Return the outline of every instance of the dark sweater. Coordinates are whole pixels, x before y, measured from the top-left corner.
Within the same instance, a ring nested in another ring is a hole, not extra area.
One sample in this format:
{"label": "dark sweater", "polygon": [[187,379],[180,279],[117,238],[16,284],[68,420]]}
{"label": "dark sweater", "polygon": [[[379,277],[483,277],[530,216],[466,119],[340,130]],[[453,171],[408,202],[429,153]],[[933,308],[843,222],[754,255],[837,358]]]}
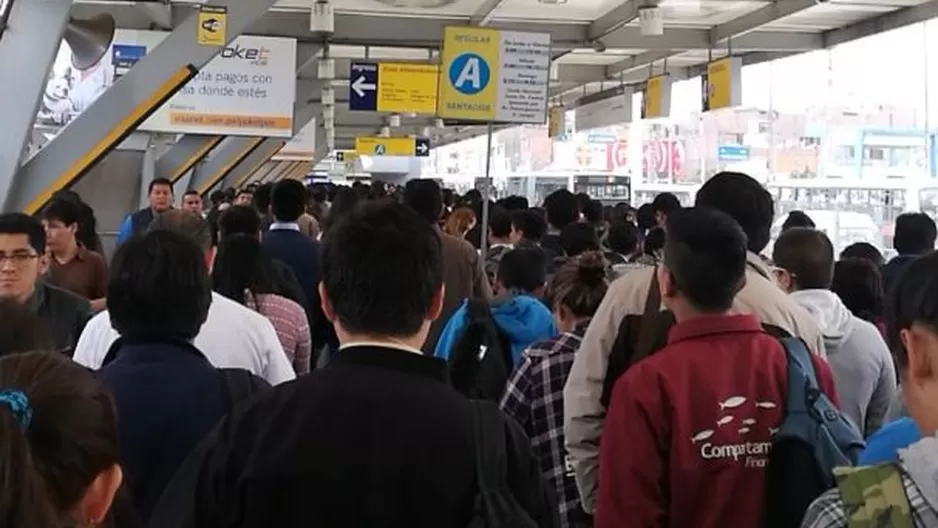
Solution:
{"label": "dark sweater", "polygon": [[[244,410],[225,420],[190,459],[165,494],[150,525],[155,528],[273,527],[364,528],[445,528],[466,526],[472,515],[476,488],[473,446],[472,403],[447,385],[447,363],[412,352],[380,347],[362,346],[341,350],[327,366],[299,379],[279,386]],[[556,510],[548,496],[535,458],[521,428],[512,422],[505,430],[510,442],[507,459],[510,489],[540,527],[555,526]]]}
{"label": "dark sweater", "polygon": [[276,229],[265,232],[263,244],[271,256],[287,265],[293,272],[303,291],[310,312],[312,344],[315,350],[326,344],[337,346],[337,341],[333,328],[322,313],[318,291],[318,286],[320,279],[320,244],[307,235],[293,229]]}

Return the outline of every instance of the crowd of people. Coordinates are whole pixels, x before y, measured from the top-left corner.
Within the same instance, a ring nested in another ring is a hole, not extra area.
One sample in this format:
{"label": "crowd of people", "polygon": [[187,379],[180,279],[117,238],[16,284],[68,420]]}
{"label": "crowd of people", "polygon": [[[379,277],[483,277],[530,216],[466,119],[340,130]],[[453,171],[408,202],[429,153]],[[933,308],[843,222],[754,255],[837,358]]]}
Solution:
{"label": "crowd of people", "polygon": [[0,472],[0,526],[13,528],[110,527],[564,527],[775,527],[938,526],[938,273],[935,221],[923,213],[908,212],[897,219],[894,245],[899,255],[886,263],[878,248],[858,242],[836,256],[831,240],[802,213],[790,213],[780,235],[771,240],[775,203],[760,183],[742,173],[711,176],[688,208],[667,192],[636,209],[559,189],[533,207],[525,197],[507,196],[485,206],[478,190],[460,196],[429,179],[405,184],[306,185],[294,180],[214,192],[207,200],[192,190],[177,199],[168,179],[150,183],[148,206],[125,217],[112,259],[105,258],[91,209],[74,193],[62,190],[36,215],[0,214]]}

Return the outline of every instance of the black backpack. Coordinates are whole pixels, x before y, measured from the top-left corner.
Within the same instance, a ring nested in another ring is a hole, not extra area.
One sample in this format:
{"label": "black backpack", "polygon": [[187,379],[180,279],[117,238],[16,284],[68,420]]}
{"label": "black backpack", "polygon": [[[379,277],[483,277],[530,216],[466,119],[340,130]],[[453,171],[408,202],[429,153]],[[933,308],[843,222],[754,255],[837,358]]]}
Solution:
{"label": "black backpack", "polygon": [[487,401],[473,401],[473,443],[475,451],[476,478],[479,490],[474,503],[473,517],[467,528],[537,528],[537,524],[530,514],[522,506],[511,491],[509,483],[508,452],[506,445],[510,438],[506,431],[505,419],[494,403]]}
{"label": "black backpack", "polygon": [[483,299],[469,299],[467,303],[467,313],[468,321],[464,330],[454,346],[449,360],[451,385],[470,399],[494,401],[499,402],[513,368],[510,339],[500,330],[492,315],[487,302]]}
{"label": "black backpack", "polygon": [[254,375],[249,370],[238,368],[219,368],[218,370],[222,377],[222,388],[224,401],[229,409],[229,412],[241,407],[254,396],[270,389],[270,385],[264,380]]}

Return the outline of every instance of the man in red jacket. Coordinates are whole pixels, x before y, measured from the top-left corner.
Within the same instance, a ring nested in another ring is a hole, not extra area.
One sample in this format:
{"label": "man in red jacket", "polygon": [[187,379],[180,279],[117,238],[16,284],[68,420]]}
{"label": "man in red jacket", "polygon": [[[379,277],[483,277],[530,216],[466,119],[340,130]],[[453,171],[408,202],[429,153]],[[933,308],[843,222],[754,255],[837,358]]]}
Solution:
{"label": "man in red jacket", "polygon": [[[666,226],[667,236],[662,266],[658,270],[658,282],[664,304],[677,320],[669,333],[667,346],[629,369],[615,385],[600,448],[600,483],[596,523],[599,528],[643,527],[686,527],[703,528],[760,526],[763,520],[766,469],[774,435],[783,420],[787,386],[787,363],[785,350],[777,339],[764,332],[760,321],[755,316],[729,314],[734,298],[745,282],[747,239],[737,222],[721,211],[693,208],[669,213]],[[821,358],[814,359],[821,389],[837,403],[830,369]]]}

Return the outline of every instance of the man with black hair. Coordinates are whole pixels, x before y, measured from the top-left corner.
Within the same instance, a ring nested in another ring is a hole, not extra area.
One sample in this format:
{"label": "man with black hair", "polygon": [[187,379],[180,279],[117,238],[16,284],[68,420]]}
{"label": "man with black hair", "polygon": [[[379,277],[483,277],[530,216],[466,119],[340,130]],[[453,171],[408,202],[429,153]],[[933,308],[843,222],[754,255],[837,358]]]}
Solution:
{"label": "man with black hair", "polygon": [[560,256],[564,255],[560,235],[561,230],[571,224],[579,221],[581,209],[576,196],[567,189],[559,189],[549,194],[545,199],[543,205],[546,212],[547,228],[547,233],[540,238],[541,245],[548,253],[549,258]]}
{"label": "man with black hair", "polygon": [[781,229],[782,232],[795,228],[807,228],[814,229],[816,226],[815,222],[805,213],[799,210],[793,210],[788,215],[786,219],[783,223]]}
{"label": "man with black hair", "polygon": [[934,252],[937,233],[935,221],[925,213],[903,213],[896,218],[893,243],[898,255],[889,261],[882,269],[884,291],[888,293],[894,283],[908,264],[920,256]]}
{"label": "man with black hair", "polygon": [[58,350],[71,356],[78,340],[92,313],[88,300],[41,280],[49,265],[46,249],[46,235],[40,220],[21,213],[0,214],[0,298],[7,299],[27,306],[41,318],[50,332],[53,344]]}
{"label": "man with black hair", "polygon": [[[615,383],[601,445],[600,487],[595,527],[659,526],[665,518],[670,525],[703,528],[762,525],[765,517],[765,490],[769,450],[747,450],[745,456],[723,455],[720,447],[744,444],[748,446],[770,445],[783,419],[787,394],[788,356],[781,342],[764,331],[760,319],[754,315],[731,315],[735,297],[747,281],[748,254],[746,237],[738,223],[725,213],[703,207],[670,211],[666,221],[667,238],[662,265],[656,271],[662,301],[676,321],[663,348],[631,368]],[[820,387],[827,395],[835,395],[830,370],[821,358],[812,359]]]}
{"label": "man with black hair", "polygon": [[238,190],[232,205],[254,206],[254,188],[244,188],[239,190]]}
{"label": "man with black hair", "polygon": [[177,232],[158,229],[127,241],[116,253],[108,286],[110,322],[121,337],[107,351],[97,375],[113,397],[117,412],[122,466],[127,471],[136,509],[143,520],[147,520],[161,494],[191,450],[232,407],[231,397],[241,399],[267,388],[267,384],[244,371],[241,375],[248,385],[247,394],[228,394],[225,375],[212,365],[203,351],[193,345],[214,303],[204,253],[192,238]]}
{"label": "man with black hair", "polygon": [[[289,381],[295,377],[295,373],[281,346],[273,326],[265,317],[221,295],[212,293],[212,301],[204,324],[194,338],[194,344],[215,366],[225,368],[243,368],[273,384]],[[113,324],[110,312],[118,309],[110,305],[108,310],[102,311],[89,321],[81,335],[74,356],[74,361],[93,369],[101,367],[109,350],[121,335]],[[150,227],[154,231],[164,230],[180,234],[192,240],[202,251],[204,267],[209,270],[214,259],[214,248],[212,244],[209,225],[206,220],[190,212],[177,209],[161,214]],[[159,282],[139,286],[159,289]],[[161,308],[172,312],[172,305]],[[118,272],[112,269],[111,276]]]}
{"label": "man with black hair", "polygon": [[652,203],[652,208],[657,226],[662,228],[666,225],[667,216],[672,212],[682,208],[680,201],[674,193],[666,192],[662,192],[655,197]]}
{"label": "man with black hair", "polygon": [[118,233],[117,244],[122,244],[131,237],[145,232],[156,217],[160,214],[172,208],[174,200],[172,182],[166,178],[155,178],[148,184],[148,207],[127,216],[123,222]]}
{"label": "man with black hair", "polygon": [[[421,354],[432,322],[443,310],[445,269],[440,238],[432,223],[404,205],[384,202],[368,203],[349,212],[323,242],[321,297],[327,315],[335,325],[342,349],[329,365],[263,396],[225,420],[191,457],[165,496],[152,525],[185,528],[225,524],[234,527],[279,526],[406,526],[434,528],[468,526],[477,514],[479,488],[473,415],[478,407],[449,386],[447,363]],[[518,424],[502,419],[491,436],[505,442],[507,489],[539,528],[558,527],[558,511],[548,496],[536,460]]]}
{"label": "man with black hair", "polygon": [[272,257],[284,263],[290,267],[301,286],[309,308],[313,312],[311,330],[313,350],[319,350],[327,346],[333,351],[339,345],[331,325],[325,320],[321,310],[317,285],[320,280],[320,243],[302,233],[298,221],[305,212],[307,191],[303,183],[289,178],[276,183],[271,192],[271,212],[274,220],[263,238],[263,244]]}
{"label": "man with black hair", "polygon": [[512,227],[511,214],[505,209],[497,206],[490,210],[490,215],[488,225],[488,249],[484,261],[484,268],[490,284],[494,284],[499,264],[503,256],[514,248],[511,239]]}
{"label": "man with black hair", "polygon": [[564,259],[572,258],[577,256],[586,251],[600,251],[600,245],[599,237],[593,224],[582,222],[578,222],[567,226],[561,231],[560,238],[563,251]]}
{"label": "man with black hair", "polygon": [[[589,326],[565,388],[565,438],[585,509],[592,511],[597,489],[598,445],[604,426],[604,416],[615,380],[630,367],[633,358],[650,354],[666,342],[670,323],[668,314],[659,314],[658,288],[654,267],[631,271],[613,283]],[[698,192],[695,205],[725,212],[740,225],[748,240],[745,271],[745,284],[736,296],[733,305],[734,312],[756,315],[766,324],[805,340],[813,351],[823,354],[824,344],[816,324],[806,312],[786,295],[776,284],[772,273],[758,255],[768,243],[774,210],[772,197],[758,181],[741,173],[722,172],[709,179]],[[655,329],[639,342],[644,327]],[[642,323],[645,318],[655,321],[654,327]]]}
{"label": "man with black hair", "polygon": [[42,223],[46,233],[49,268],[46,280],[52,284],[89,300],[94,312],[104,309],[108,271],[104,258],[99,254],[82,247],[77,238],[80,219],[80,207],[72,201],[61,199],[54,199],[41,210]]}
{"label": "man with black hair", "polygon": [[529,246],[539,246],[547,230],[547,225],[543,215],[532,209],[514,211],[511,215],[512,228],[510,237],[513,245],[518,246],[524,245]]}
{"label": "man with black hair", "polygon": [[[910,259],[890,291],[886,309],[887,336],[898,369],[903,400],[913,422],[903,419],[885,426],[876,437],[880,437],[891,428],[890,438],[880,438],[880,450],[887,446],[894,452],[889,462],[873,466],[861,466],[837,479],[859,476],[847,482],[858,484],[846,497],[840,487],[830,490],[815,501],[807,511],[802,526],[806,528],[847,528],[878,519],[883,526],[933,527],[938,523],[938,487],[938,446],[934,437],[938,427],[938,354],[938,254],[932,253],[917,259]],[[873,500],[864,501],[868,497],[877,497]]]}
{"label": "man with black hair", "polygon": [[197,190],[191,189],[185,192],[183,196],[183,202],[182,207],[183,209],[199,215],[205,215],[201,194]]}
{"label": "man with black hair", "polygon": [[[551,312],[541,301],[547,280],[547,264],[543,253],[539,248],[523,247],[508,251],[502,258],[498,268],[495,284],[495,296],[488,305],[496,325],[505,335],[510,343],[513,361],[517,364],[524,349],[534,342],[556,336],[556,330]],[[468,301],[464,301],[446,323],[435,350],[435,356],[446,359],[450,358],[470,321]]]}
{"label": "man with black hair", "polygon": [[775,242],[772,257],[780,286],[789,293],[790,298],[804,308],[818,324],[824,338],[826,354],[835,378],[841,409],[866,438],[887,422],[887,413],[893,401],[896,388],[896,376],[890,353],[876,326],[853,315],[838,296],[830,290],[834,273],[834,249],[830,240],[823,232],[808,228],[792,228],[783,232]]}
{"label": "man with black hair", "polygon": [[443,233],[438,224],[443,212],[442,194],[438,183],[431,179],[415,179],[407,182],[404,194],[404,204],[412,209],[431,226],[440,238],[442,245],[444,272],[445,295],[443,308],[439,318],[432,323],[427,339],[422,348],[426,354],[433,354],[445,324],[467,298],[479,298],[489,300],[492,296],[491,288],[483,267],[483,263],[474,247],[465,240]]}

